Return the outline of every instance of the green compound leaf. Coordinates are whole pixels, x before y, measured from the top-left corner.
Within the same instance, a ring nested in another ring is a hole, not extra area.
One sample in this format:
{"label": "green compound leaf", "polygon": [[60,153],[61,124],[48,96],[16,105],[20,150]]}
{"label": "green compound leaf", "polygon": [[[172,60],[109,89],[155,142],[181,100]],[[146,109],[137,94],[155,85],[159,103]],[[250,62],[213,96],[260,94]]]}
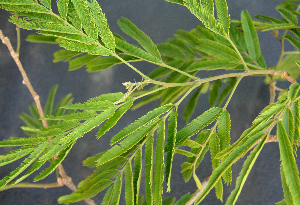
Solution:
{"label": "green compound leaf", "polygon": [[145,115],[140,118],[126,127],[120,132],[111,139],[111,144],[113,144],[117,142],[133,132],[138,129],[142,127],[156,119],[161,115],[165,113],[170,110],[173,106],[172,104],[168,104],[163,106],[162,106],[155,109],[149,112]]}
{"label": "green compound leaf", "polygon": [[134,200],[135,204],[137,203],[139,195],[140,188],[141,178],[143,163],[142,150],[140,149],[138,149],[136,153],[136,155],[134,159],[134,175],[133,182],[134,196]]}
{"label": "green compound leaf", "polygon": [[13,162],[31,153],[35,148],[31,146],[27,146],[16,150],[13,150],[4,155],[0,155],[0,166],[4,166],[5,165]]}
{"label": "green compound leaf", "polygon": [[24,138],[12,137],[8,140],[6,140],[0,141],[0,147],[10,147],[21,146],[32,145],[36,145],[41,144],[47,141],[47,139],[43,137],[34,137]]}
{"label": "green compound leaf", "polygon": [[279,8],[281,9],[278,9],[278,12],[290,23],[296,26],[298,25],[298,20],[296,16],[291,12],[287,9],[283,8]]}
{"label": "green compound leaf", "polygon": [[95,23],[98,29],[98,32],[100,36],[102,41],[106,47],[112,51],[114,51],[116,46],[115,40],[114,36],[111,31],[108,24],[107,25],[107,20],[101,8],[96,0],[91,0],[90,4],[89,2],[88,2],[92,12],[91,13],[91,14],[95,21]]}
{"label": "green compound leaf", "polygon": [[261,141],[254,149],[248,157],[244,163],[243,168],[241,171],[239,176],[236,181],[236,185],[235,189],[231,192],[231,194],[228,198],[226,202],[226,205],[234,205],[236,202],[239,196],[247,178],[251,170],[265,143],[267,138],[267,136],[265,136]]}
{"label": "green compound leaf", "polygon": [[300,52],[300,44],[299,40],[295,39],[294,37],[289,34],[284,37],[289,40],[290,43],[294,46],[296,50]]}
{"label": "green compound leaf", "polygon": [[154,140],[152,135],[151,135],[146,143],[145,156],[145,188],[146,200],[148,205],[152,205],[153,203],[153,186],[152,188],[153,180],[153,148]]}
{"label": "green compound leaf", "polygon": [[26,169],[40,156],[47,146],[48,144],[48,142],[46,142],[36,147],[34,151],[26,158],[20,166],[10,173],[10,175],[5,177],[1,180],[0,181],[0,188],[4,186],[13,180],[19,175]]}
{"label": "green compound leaf", "polygon": [[178,146],[182,144],[186,139],[197,133],[202,129],[213,122],[221,113],[223,109],[215,107],[206,111],[195,119],[185,127],[178,132],[176,138],[176,145]]}
{"label": "green compound leaf", "polygon": [[168,136],[167,143],[165,148],[166,154],[167,152],[166,161],[166,167],[165,171],[166,175],[167,191],[168,192],[172,191],[171,190],[171,172],[172,168],[173,158],[175,151],[175,147],[174,149],[176,139],[177,127],[177,110],[173,110],[170,115],[169,119],[168,130]]}
{"label": "green compound leaf", "polygon": [[131,161],[129,161],[125,168],[125,194],[126,204],[130,205],[134,205],[134,196],[133,181],[133,177],[132,170]]}
{"label": "green compound leaf", "polygon": [[[261,57],[261,53],[259,41],[258,36],[255,29],[253,22],[249,13],[246,9],[245,11],[242,11],[241,16],[242,27],[244,32],[245,39],[249,55],[253,60],[258,61]],[[263,64],[260,63],[261,66],[264,67]]]}
{"label": "green compound leaf", "polygon": [[98,139],[113,127],[118,121],[125,113],[126,111],[130,109],[130,108],[133,104],[133,101],[131,100],[125,103],[113,114],[99,130],[97,133],[97,139]]}
{"label": "green compound leaf", "polygon": [[122,17],[122,18],[118,20],[118,24],[122,31],[136,40],[148,53],[157,58],[160,60],[161,60],[161,56],[156,46],[148,36],[142,31],[135,26],[131,21],[126,18]]}
{"label": "green compound leaf", "polygon": [[300,203],[300,186],[299,173],[295,159],[293,154],[293,150],[292,146],[285,129],[283,124],[280,120],[277,125],[277,136],[279,144],[280,154],[282,163],[282,167],[284,175],[292,197],[294,204],[296,204]]}
{"label": "green compound leaf", "polygon": [[65,158],[68,154],[71,149],[75,143],[74,143],[70,145],[59,154],[55,160],[51,165],[51,166],[47,168],[43,171],[40,173],[39,174],[39,175],[34,178],[34,181],[38,181],[43,179],[52,173]]}
{"label": "green compound leaf", "polygon": [[[284,195],[285,201],[284,205],[289,204],[287,205],[293,204],[292,197],[292,195],[291,194],[287,183],[286,180],[283,169],[282,164],[281,164],[280,168],[280,172],[281,176],[282,184]],[[276,205],[278,204],[277,202]]]}
{"label": "green compound leaf", "polygon": [[60,14],[62,18],[66,19],[67,15],[68,9],[69,0],[57,0],[57,3],[58,11]]}
{"label": "green compound leaf", "polygon": [[233,62],[238,63],[239,61],[239,57],[237,53],[234,50],[227,46],[216,41],[205,39],[198,39],[198,45],[194,47],[196,48],[196,49],[209,55],[217,58],[223,60],[227,59],[228,61],[230,58],[230,62]]}
{"label": "green compound leaf", "polygon": [[120,174],[117,178],[114,185],[114,190],[112,195],[112,199],[110,204],[113,205],[118,205],[120,200],[121,191],[122,185],[122,181],[123,173],[120,173]]}
{"label": "green compound leaf", "polygon": [[164,179],[164,152],[165,132],[165,121],[163,120],[159,125],[157,133],[156,152],[155,159],[154,178],[154,193],[153,197],[154,201],[155,204],[159,204],[161,205],[162,203],[163,186],[162,186]]}
{"label": "green compound leaf", "polygon": [[249,150],[255,143],[261,139],[261,138],[266,136],[266,134],[262,132],[261,132],[257,134],[248,139],[243,145],[239,146],[231,152],[229,156],[226,159],[226,160],[221,163],[213,172],[207,185],[204,189],[202,193],[197,199],[194,204],[199,204],[210,191],[216,184],[221,178],[221,176],[225,173],[228,168],[232,166],[232,164]]}
{"label": "green compound leaf", "polygon": [[118,38],[115,38],[116,46],[116,48],[120,50],[126,54],[142,59],[147,61],[159,64],[162,62],[161,59],[146,52],[140,48],[131,44],[130,44],[123,40]]}
{"label": "green compound leaf", "polygon": [[[228,13],[228,8],[226,0],[215,0],[216,7],[217,11],[218,21],[222,26],[227,34],[228,34],[230,26],[230,15]],[[211,5],[212,6],[213,6],[212,2]],[[214,14],[213,11],[212,14]]]}
{"label": "green compound leaf", "polygon": [[157,44],[157,46],[161,54],[161,55],[173,58],[174,59],[178,59],[183,60],[185,59],[185,55],[184,54],[180,49],[180,48],[175,45],[168,43],[164,43],[160,44]]}
{"label": "green compound leaf", "polygon": [[120,143],[120,146],[116,145],[104,153],[97,161],[97,162],[99,165],[104,164],[109,161],[125,153],[140,142],[145,136],[151,132],[156,129],[157,126],[161,120],[160,119],[156,119],[146,125],[145,125],[136,131],[131,134],[125,139]]}

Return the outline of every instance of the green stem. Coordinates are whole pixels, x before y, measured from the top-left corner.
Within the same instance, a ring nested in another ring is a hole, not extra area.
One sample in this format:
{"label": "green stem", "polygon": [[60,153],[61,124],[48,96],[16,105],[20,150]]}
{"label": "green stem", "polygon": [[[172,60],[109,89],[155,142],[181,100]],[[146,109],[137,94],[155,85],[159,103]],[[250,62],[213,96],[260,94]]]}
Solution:
{"label": "green stem", "polygon": [[63,185],[59,185],[56,181],[56,183],[44,184],[27,183],[12,184],[4,186],[5,187],[0,188],[0,192],[1,191],[14,188],[45,188],[43,189],[50,188],[60,187]]}
{"label": "green stem", "polygon": [[200,79],[196,77],[185,72],[173,67],[168,65],[164,63],[160,63],[162,64],[156,64],[167,68],[168,68],[172,70],[180,73],[190,78],[195,80],[199,80]]}
{"label": "green stem", "polygon": [[259,70],[263,70],[265,69],[258,66],[248,63],[246,63],[247,66],[251,66]]}
{"label": "green stem", "polygon": [[198,81],[186,92],[185,93],[181,98],[175,105],[177,108],[181,102],[187,97],[185,96],[188,96],[190,92],[191,92],[197,87],[201,85],[202,84]]}
{"label": "green stem", "polygon": [[[19,56],[20,50],[21,41],[20,32],[20,28],[17,24],[16,26],[17,36],[17,45],[16,52]],[[18,18],[17,14],[16,16],[15,14],[15,18]]]}
{"label": "green stem", "polygon": [[238,85],[243,77],[239,77],[236,83],[235,84],[234,88],[233,88],[231,93],[228,99],[223,108],[224,112],[225,111],[234,93]]}
{"label": "green stem", "polygon": [[150,78],[146,75],[141,72],[133,66],[118,55],[116,53],[112,53],[112,57],[113,56],[117,58],[122,62],[131,68],[145,79],[148,80],[150,80]]}
{"label": "green stem", "polygon": [[282,60],[283,57],[285,53],[284,50],[284,38],[287,33],[288,29],[287,31],[286,29],[280,40],[281,46],[281,52],[277,63],[275,67],[275,70],[278,70],[279,65]]}
{"label": "green stem", "polygon": [[228,36],[227,34],[225,37],[230,43],[233,47],[236,52],[240,58],[242,63],[244,66],[245,70],[249,71],[249,69],[246,63],[241,55],[239,51],[235,45],[230,38],[229,34]]}
{"label": "green stem", "polygon": [[163,86],[161,87],[160,87],[154,90],[148,92],[144,94],[142,94],[138,96],[133,98],[133,102],[134,101],[138,99],[146,96],[159,91],[168,88]]}

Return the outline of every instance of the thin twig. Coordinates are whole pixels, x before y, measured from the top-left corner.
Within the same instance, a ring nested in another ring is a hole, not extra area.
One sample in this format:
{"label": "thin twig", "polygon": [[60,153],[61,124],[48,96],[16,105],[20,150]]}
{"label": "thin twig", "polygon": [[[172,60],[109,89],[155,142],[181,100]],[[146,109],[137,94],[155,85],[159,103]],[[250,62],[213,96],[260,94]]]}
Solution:
{"label": "thin twig", "polygon": [[[19,54],[15,52],[8,37],[4,36],[1,30],[0,31],[0,40],[1,38],[3,44],[7,46],[10,53],[21,73],[23,78],[23,84],[25,84],[28,88],[34,100],[41,118],[44,118],[44,113],[39,99],[40,99],[39,95],[37,94],[32,86],[26,73],[19,59]],[[60,165],[59,163],[58,168],[60,176],[61,177],[57,178],[57,183],[50,184],[50,186],[56,184],[58,185],[56,186],[61,186],[65,185],[66,186],[74,192],[78,189],[77,188],[76,186],[72,181],[71,177],[68,176],[63,167],[61,163]],[[93,200],[89,199],[88,198],[85,202],[90,205],[96,205],[96,204]],[[48,124],[46,120],[42,120],[43,126],[48,128]]]}
{"label": "thin twig", "polygon": [[275,81],[271,83],[269,87],[270,91],[270,100],[269,104],[270,104],[274,103],[276,94],[275,91],[276,85],[275,87],[276,82]]}

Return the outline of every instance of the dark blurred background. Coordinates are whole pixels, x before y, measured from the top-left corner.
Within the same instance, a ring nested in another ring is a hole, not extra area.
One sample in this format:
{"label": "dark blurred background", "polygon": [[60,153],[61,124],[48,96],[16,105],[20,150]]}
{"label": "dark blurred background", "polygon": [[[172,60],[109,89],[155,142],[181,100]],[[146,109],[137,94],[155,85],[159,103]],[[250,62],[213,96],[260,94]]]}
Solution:
{"label": "dark blurred background", "polygon": [[[60,49],[58,45],[34,44],[25,41],[26,36],[36,32],[21,30],[22,43],[21,44],[20,59],[36,92],[40,95],[42,105],[44,105],[51,87],[59,83],[59,87],[55,104],[62,97],[71,92],[75,98],[74,102],[83,102],[92,97],[111,92],[127,92],[121,83],[129,81],[140,81],[141,77],[125,65],[119,65],[103,71],[94,73],[87,73],[84,68],[68,73],[68,63],[52,63],[54,52]],[[122,16],[129,19],[148,35],[152,38],[155,43],[162,43],[173,36],[177,29],[190,30],[200,24],[197,18],[192,15],[185,7],[160,0],[107,0],[99,2],[108,20],[111,30],[126,37],[118,27],[117,20]],[[28,106],[32,104],[33,100],[27,88],[22,83],[22,78],[20,73],[5,45],[0,44],[0,136],[1,140],[11,137],[25,137],[24,133],[19,127],[24,125],[18,115],[23,112],[28,112]],[[278,143],[268,143],[264,147],[253,168],[243,189],[237,204],[262,204],[266,205],[275,203],[283,199],[279,167],[280,166]],[[250,127],[252,121],[269,102],[269,86],[263,83],[264,77],[246,77],[242,81],[236,91],[228,107],[232,122],[232,129],[231,134],[233,143],[244,130]],[[157,101],[137,110],[128,112],[113,129],[99,140],[94,137],[97,129],[87,134],[77,142],[63,163],[64,168],[76,185],[91,173],[92,169],[80,165],[84,159],[108,148],[110,138],[117,133],[125,126],[146,113],[157,105]],[[51,205],[57,204],[58,197],[72,192],[66,187],[48,189],[13,189],[0,192],[0,205],[30,205],[34,204]],[[263,14],[281,18],[279,13],[275,11],[275,6],[282,1],[270,0],[266,1],[252,0],[229,0],[228,5],[231,19],[240,18],[240,14],[243,9],[248,9],[251,15]],[[172,176],[172,191],[163,196],[174,196],[178,199],[187,192],[193,192],[196,186],[192,179],[188,184],[182,179],[180,166],[187,158],[180,155],[175,155]],[[280,43],[273,38],[270,32],[259,32],[261,49],[268,66],[276,65],[280,52]],[[0,28],[6,36],[10,38],[14,48],[16,45],[16,33],[15,26],[8,22],[9,13],[0,9]],[[197,170],[197,174],[201,181],[212,172],[210,157],[208,153]],[[233,181],[231,186],[224,186],[224,198],[225,202],[235,185],[235,180],[241,169],[244,158],[233,165]],[[198,103],[193,119],[209,108],[207,94],[202,96]],[[5,177],[23,161],[0,167],[0,178]],[[224,204],[216,198],[214,189],[201,204]],[[150,73],[156,66],[146,63],[137,63],[136,67],[146,74]],[[93,198],[97,204],[101,204],[105,191]],[[51,174],[42,183],[55,183],[55,175]],[[181,128],[186,124],[180,116],[177,129]],[[288,89],[289,83],[279,82],[277,86]],[[0,155],[12,150],[10,148],[0,148]],[[179,116],[182,114],[185,101],[179,110]],[[121,199],[120,204],[125,204],[124,194]],[[86,204],[82,201],[75,204]],[[32,176],[27,181],[33,180]]]}

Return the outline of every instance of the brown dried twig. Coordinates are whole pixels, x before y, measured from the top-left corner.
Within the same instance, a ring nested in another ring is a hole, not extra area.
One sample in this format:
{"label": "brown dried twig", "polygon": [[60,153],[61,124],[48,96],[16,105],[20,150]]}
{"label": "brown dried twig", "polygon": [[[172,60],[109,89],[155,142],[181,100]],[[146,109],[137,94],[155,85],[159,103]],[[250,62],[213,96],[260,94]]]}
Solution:
{"label": "brown dried twig", "polygon": [[[0,29],[0,38],[2,41],[2,43],[6,45],[10,53],[21,73],[23,78],[23,84],[26,85],[30,92],[34,100],[41,118],[44,118],[44,113],[40,102],[40,98],[38,94],[37,94],[32,86],[19,58],[19,54],[14,50],[9,39],[9,38],[4,36],[2,31]],[[72,181],[71,177],[68,176],[64,169],[62,165],[58,165],[58,167],[59,172],[60,176],[61,177],[57,178],[57,182],[55,183],[50,184],[50,186],[44,185],[30,184],[22,183],[23,187],[47,188],[54,187],[66,186],[74,192],[78,189],[77,188],[76,186]],[[85,202],[90,205],[96,205],[96,204],[93,200],[89,199],[85,200]],[[46,120],[42,120],[43,126],[48,128],[48,124]],[[8,188],[13,188],[18,186],[13,186],[15,187],[10,187]],[[51,138],[47,139],[51,141]]]}

